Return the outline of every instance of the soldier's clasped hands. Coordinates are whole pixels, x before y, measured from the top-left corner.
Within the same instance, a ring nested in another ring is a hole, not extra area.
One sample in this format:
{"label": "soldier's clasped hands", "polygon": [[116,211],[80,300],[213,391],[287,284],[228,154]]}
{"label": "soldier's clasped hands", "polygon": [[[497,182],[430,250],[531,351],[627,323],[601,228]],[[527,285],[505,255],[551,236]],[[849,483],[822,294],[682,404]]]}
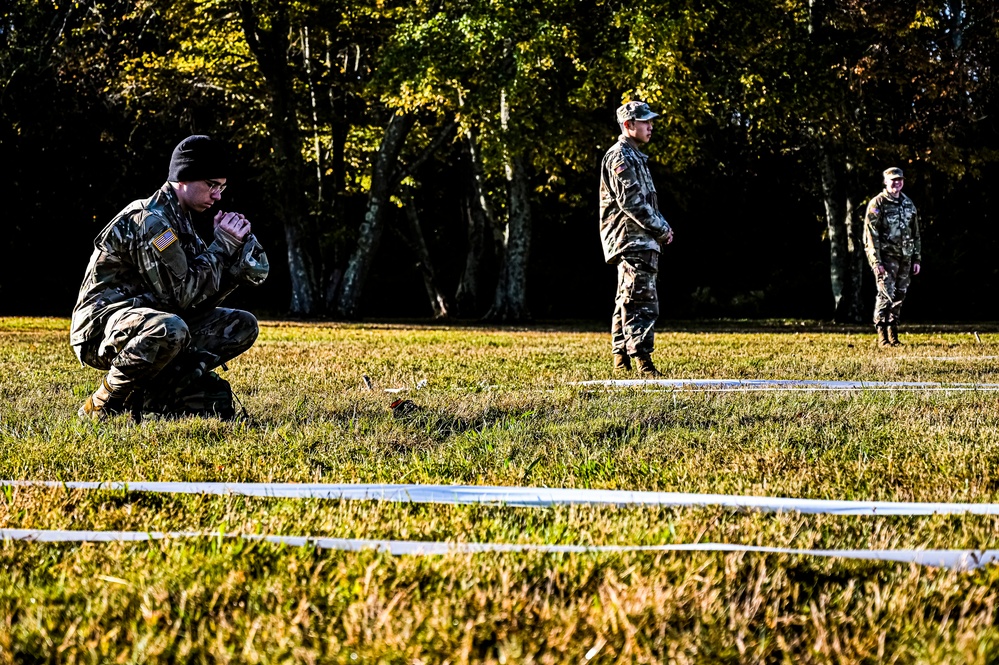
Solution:
{"label": "soldier's clasped hands", "polygon": [[234,212],[227,212],[219,211],[214,218],[214,226],[221,229],[240,242],[244,241],[251,231],[251,227],[249,222],[244,215]]}

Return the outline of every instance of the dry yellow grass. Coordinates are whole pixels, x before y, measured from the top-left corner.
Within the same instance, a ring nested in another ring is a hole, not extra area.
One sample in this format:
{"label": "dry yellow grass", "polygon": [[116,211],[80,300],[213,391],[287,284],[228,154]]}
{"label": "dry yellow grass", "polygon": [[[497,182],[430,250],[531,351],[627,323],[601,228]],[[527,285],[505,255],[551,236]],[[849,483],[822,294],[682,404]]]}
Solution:
{"label": "dry yellow grass", "polygon": [[[226,373],[254,419],[250,424],[209,420],[79,423],[74,412],[100,375],[78,367],[67,344],[67,321],[56,319],[1,319],[0,477],[12,479],[454,483],[636,489],[858,499],[998,502],[997,392],[728,393],[609,391],[566,386],[569,381],[610,378],[607,335],[565,327],[502,329],[385,324],[351,325],[266,322],[259,343]],[[996,568],[964,573],[908,565],[762,554],[496,554],[399,557],[373,552],[348,553],[207,538],[130,544],[47,545],[6,541],[0,547],[0,660],[7,662],[273,661],[422,663],[997,662]],[[182,496],[19,487],[0,494],[0,528],[230,531],[357,538],[536,543],[635,544],[726,542],[804,548],[995,548],[996,517],[873,518],[735,513],[718,508],[557,507],[545,509]],[[778,323],[665,329],[656,358],[669,377],[856,379],[999,383],[999,334],[926,328],[905,336],[910,345],[879,354],[869,333]],[[384,388],[402,388],[422,409],[409,418],[393,419]]]}

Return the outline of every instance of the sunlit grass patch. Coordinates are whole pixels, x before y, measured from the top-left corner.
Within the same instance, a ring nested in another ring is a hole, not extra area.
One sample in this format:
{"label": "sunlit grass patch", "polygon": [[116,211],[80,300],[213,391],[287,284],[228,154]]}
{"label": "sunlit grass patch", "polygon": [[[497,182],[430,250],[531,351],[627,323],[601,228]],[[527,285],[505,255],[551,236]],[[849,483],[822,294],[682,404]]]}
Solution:
{"label": "sunlit grass patch", "polygon": [[[451,484],[594,488],[891,501],[999,502],[999,394],[988,392],[715,392],[592,388],[572,382],[612,378],[608,334],[594,329],[264,322],[258,343],[224,372],[251,417],[233,424],[210,419],[79,422],[75,410],[100,379],[98,371],[80,368],[68,344],[68,322],[58,319],[0,319],[0,478],[118,481],[152,480]],[[8,542],[0,545],[0,651],[18,660],[332,660],[338,662],[581,662],[589,653],[600,662],[884,662],[993,662],[997,657],[997,569],[963,573],[897,564],[761,554],[494,554],[396,558],[376,552],[350,553],[210,538],[129,544],[48,545]],[[0,494],[0,528],[223,532],[427,541],[607,545],[725,542],[795,548],[996,548],[997,517],[864,517],[736,512],[717,507],[681,508],[562,506],[535,508],[167,495],[37,488],[12,488]],[[785,322],[662,326],[655,361],[668,378],[798,379],[999,383],[999,335],[929,327],[904,333],[905,347],[878,352],[868,332]],[[402,397],[417,406],[404,416],[388,407]]]}

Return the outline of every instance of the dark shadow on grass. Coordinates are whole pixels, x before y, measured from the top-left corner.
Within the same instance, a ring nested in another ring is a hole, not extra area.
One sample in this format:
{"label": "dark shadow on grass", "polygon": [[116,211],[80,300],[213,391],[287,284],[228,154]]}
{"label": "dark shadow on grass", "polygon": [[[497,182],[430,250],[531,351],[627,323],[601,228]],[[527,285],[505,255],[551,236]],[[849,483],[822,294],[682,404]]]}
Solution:
{"label": "dark shadow on grass", "polygon": [[[474,320],[457,320],[437,321],[429,319],[373,319],[350,323],[317,320],[305,321],[286,320],[261,321],[267,325],[284,328],[289,323],[319,327],[341,327],[351,325],[363,326],[366,330],[465,329],[478,331],[527,332],[608,332],[608,323],[601,320],[537,320],[527,324],[515,325],[502,325]],[[747,334],[753,333],[774,334],[816,333],[853,334],[874,334],[873,323],[837,323],[830,320],[765,318],[755,319],[722,318],[712,319],[670,319],[660,318],[656,325],[657,332],[691,332]],[[992,333],[999,332],[999,321],[967,321],[913,322],[903,321],[900,333]]]}

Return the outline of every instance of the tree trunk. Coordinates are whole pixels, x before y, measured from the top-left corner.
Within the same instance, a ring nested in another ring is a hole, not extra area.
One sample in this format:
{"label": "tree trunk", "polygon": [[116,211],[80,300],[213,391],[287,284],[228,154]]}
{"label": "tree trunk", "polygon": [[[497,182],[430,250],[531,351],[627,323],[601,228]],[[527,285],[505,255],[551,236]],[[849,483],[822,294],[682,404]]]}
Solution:
{"label": "tree trunk", "polygon": [[484,246],[485,220],[481,209],[477,203],[470,199],[465,199],[462,203],[463,211],[467,224],[467,252],[464,266],[455,295],[455,302],[457,314],[463,316],[473,315],[477,313],[481,283],[482,261]]}
{"label": "tree trunk", "polygon": [[409,234],[411,238],[410,243],[417,257],[418,264],[434,319],[445,319],[449,317],[449,310],[445,296],[438,286],[436,281],[435,272],[420,224],[418,214],[414,200],[410,197],[406,203],[405,210],[410,229]]}
{"label": "tree trunk", "polygon": [[[331,174],[328,181],[331,185],[331,207],[333,220],[343,220],[345,215],[343,198],[346,187],[346,143],[350,127],[346,109],[346,94],[343,85],[329,87],[328,95],[330,104],[331,118],[330,149],[328,159],[328,164]],[[333,267],[325,276],[324,304],[327,311],[335,311],[343,270],[339,266],[339,256],[334,243],[333,251],[324,255],[324,265]],[[331,56],[327,52],[327,61]]]}
{"label": "tree trunk", "polygon": [[821,180],[828,236],[830,244],[830,274],[832,291],[834,299],[834,319],[838,322],[862,322],[861,288],[864,260],[862,233],[862,223],[854,208],[854,199],[851,193],[852,164],[846,163],[843,175],[839,176],[827,149],[824,145],[820,154]]}
{"label": "tree trunk", "polygon": [[387,125],[384,136],[375,160],[365,216],[359,231],[357,247],[351,257],[340,283],[340,293],[337,305],[337,315],[349,319],[357,318],[364,286],[384,229],[385,209],[390,203],[398,155],[415,120],[411,114],[395,112]]}
{"label": "tree trunk", "polygon": [[500,109],[506,144],[505,172],[508,189],[508,217],[504,234],[500,266],[500,271],[492,306],[485,318],[492,321],[511,322],[522,322],[530,319],[527,303],[527,268],[529,256],[531,233],[531,220],[528,179],[518,141],[511,140],[510,129],[511,113],[505,89],[501,94]]}
{"label": "tree trunk", "polygon": [[510,157],[505,167],[509,191],[509,215],[506,232],[504,238],[500,273],[491,310],[485,315],[488,320],[507,322],[521,322],[530,320],[530,315],[527,305],[527,268],[529,257],[531,229],[531,221],[527,177],[521,157]]}
{"label": "tree trunk", "polygon": [[964,31],[967,18],[964,0],[950,0],[947,4],[948,8],[947,15],[950,19],[950,30],[952,47],[957,51],[961,51],[964,43]]}
{"label": "tree trunk", "polygon": [[301,29],[301,39],[303,46],[303,62],[306,72],[306,81],[309,93],[311,110],[313,142],[316,160],[316,177],[317,201],[323,202],[323,165],[316,95],[311,64],[309,30],[307,25]]}
{"label": "tree trunk", "polygon": [[[346,188],[346,143],[350,129],[350,122],[347,116],[347,94],[343,83],[339,85],[330,85],[328,92],[330,106],[331,140],[329,162],[334,200],[334,211],[340,218],[340,200]],[[329,52],[326,60],[330,59]]]}
{"label": "tree trunk", "polygon": [[485,170],[474,130],[470,129],[466,133],[466,138],[470,159],[475,201],[489,230],[498,254],[502,247],[504,240],[504,233],[488,198],[487,191]]}
{"label": "tree trunk", "polygon": [[501,256],[503,236],[488,198],[485,180],[485,172],[475,132],[470,127],[465,134],[465,146],[467,150],[471,167],[471,192],[465,206],[466,210],[468,246],[464,270],[456,292],[455,299],[458,313],[462,315],[477,313],[480,302],[482,283],[482,259],[486,248],[487,234],[495,256]]}
{"label": "tree trunk", "polygon": [[287,60],[289,27],[287,10],[283,3],[275,3],[268,30],[261,27],[254,2],[242,1],[239,5],[244,34],[262,72],[269,97],[271,112],[266,121],[273,148],[271,167],[274,185],[276,189],[274,214],[284,227],[292,291],[290,307],[291,313],[297,315],[313,315],[321,304],[313,251],[316,235],[310,226],[304,203],[307,195],[303,185],[306,168],[301,154],[300,131],[294,107],[293,77]]}

